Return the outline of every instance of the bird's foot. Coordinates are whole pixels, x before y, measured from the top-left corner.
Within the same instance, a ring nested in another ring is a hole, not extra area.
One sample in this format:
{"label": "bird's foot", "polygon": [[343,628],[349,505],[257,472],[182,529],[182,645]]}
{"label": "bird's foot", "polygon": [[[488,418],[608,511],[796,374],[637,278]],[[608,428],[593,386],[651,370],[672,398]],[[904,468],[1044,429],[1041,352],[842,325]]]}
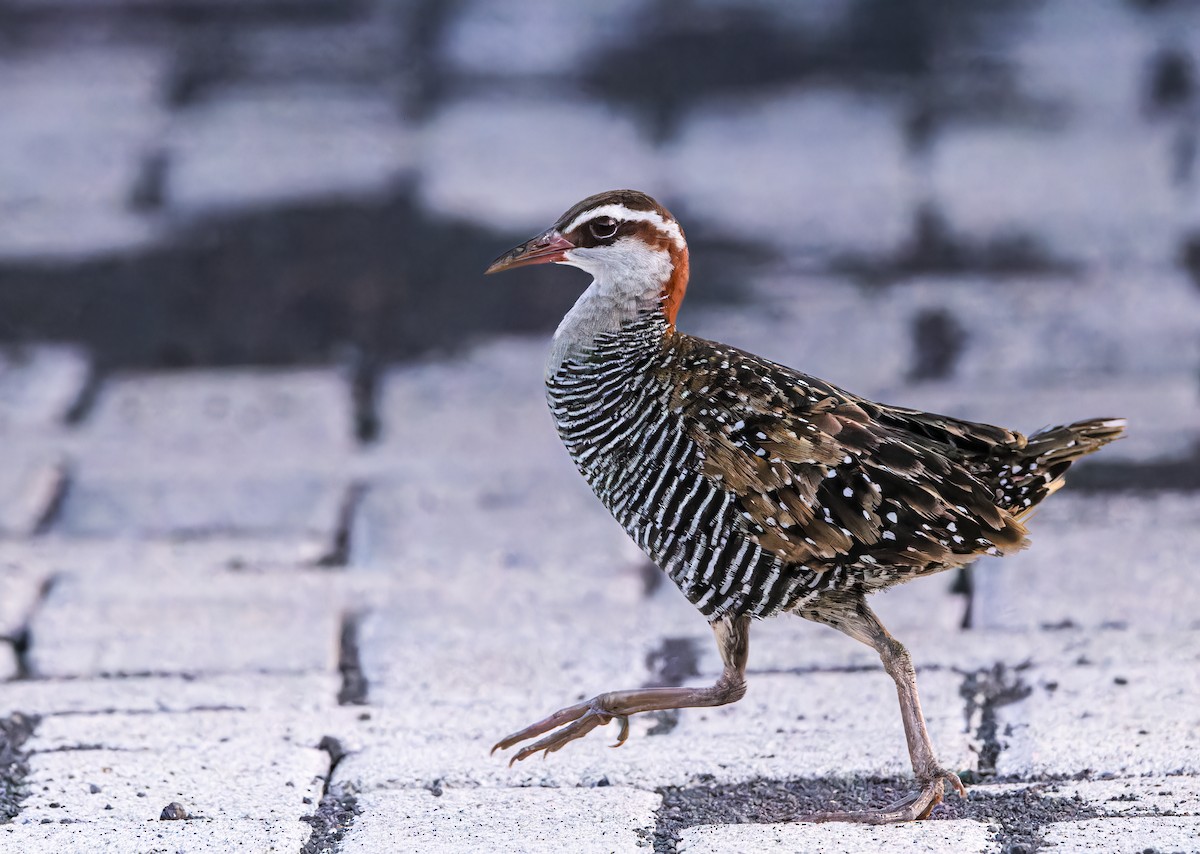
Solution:
{"label": "bird's foot", "polygon": [[844,822],[874,824],[887,824],[926,819],[937,805],[942,802],[946,782],[961,797],[966,798],[966,789],[956,774],[939,768],[929,777],[920,781],[921,789],[912,795],[882,809],[841,812],[823,812],[804,816],[799,820],[815,822]]}
{"label": "bird's foot", "polygon": [[620,722],[620,730],[614,747],[619,747],[627,740],[629,732],[628,717],[608,710],[605,705],[603,696],[599,696],[585,702],[559,710],[546,718],[506,737],[493,746],[492,751],[505,750],[519,743],[555,730],[549,735],[521,749],[510,759],[509,766],[543,751],[547,755],[560,749],[570,742],[584,736],[597,727],[605,725],[615,719]]}

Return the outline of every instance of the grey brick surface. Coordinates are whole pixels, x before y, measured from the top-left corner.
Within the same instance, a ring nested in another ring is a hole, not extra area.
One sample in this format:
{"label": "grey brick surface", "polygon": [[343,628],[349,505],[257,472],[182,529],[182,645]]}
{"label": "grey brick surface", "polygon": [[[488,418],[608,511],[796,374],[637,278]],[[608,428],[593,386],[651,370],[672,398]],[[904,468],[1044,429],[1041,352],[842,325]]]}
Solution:
{"label": "grey brick surface", "polygon": [[283,470],[339,470],[354,445],[350,395],[343,377],[331,369],[271,371],[252,368],[181,372],[169,374],[124,374],[106,381],[83,430],[92,452],[81,454],[84,471],[130,474],[229,471],[242,474]]}
{"label": "grey brick surface", "polygon": [[1157,817],[1156,818],[1096,819],[1077,822],[1067,822],[1051,825],[1047,831],[1045,841],[1061,850],[1084,852],[1104,852],[1108,854],[1143,854],[1146,850],[1191,852],[1200,850],[1200,818]]}
{"label": "grey brick surface", "polygon": [[1049,794],[1066,798],[1078,797],[1106,812],[1131,816],[1142,815],[1157,815],[1194,816],[1200,813],[1200,777],[1170,776],[1158,778],[1127,778],[1078,782],[1065,782],[1052,784]]}
{"label": "grey brick surface", "polygon": [[815,854],[850,854],[885,851],[926,852],[978,852],[988,854],[1002,850],[993,840],[988,825],[980,822],[963,820],[931,822],[922,824],[876,827],[839,824],[785,824],[704,826],[689,828],[682,833],[678,849],[681,854],[730,854],[749,851],[803,851]]}
{"label": "grey brick surface", "polygon": [[283,714],[217,711],[180,714],[126,714],[60,715],[43,719],[30,746],[34,751],[29,794],[18,822],[36,825],[46,818],[56,821],[63,816],[89,821],[120,819],[133,822],[155,820],[166,804],[179,801],[190,813],[212,819],[294,819],[310,810],[303,798],[318,802],[329,767],[329,754],[317,749],[325,724],[319,717],[306,718]]}
{"label": "grey brick surface", "polygon": [[5,681],[13,679],[17,677],[19,673],[19,665],[15,649],[11,643],[7,641],[0,641],[0,681]]}
{"label": "grey brick surface", "polygon": [[67,473],[65,456],[55,444],[38,441],[29,442],[22,437],[14,441],[6,441],[4,466],[0,466],[0,538],[22,537],[32,535],[49,512],[61,492]]}
{"label": "grey brick surface", "polygon": [[0,208],[7,224],[0,238],[0,255],[8,257],[82,256],[145,244],[155,236],[156,226],[128,209],[128,194],[142,152],[152,146],[166,116],[157,98],[166,58],[160,51],[81,47],[66,53],[17,56],[0,64],[0,110],[7,118],[0,133],[3,149],[20,155],[6,158],[0,168]]}
{"label": "grey brick surface", "polygon": [[[1030,522],[1032,544],[1028,551],[1002,559],[985,558],[976,565],[975,625],[981,628],[1023,630],[1067,623],[1091,629],[1115,625],[1141,632],[1165,632],[1200,628],[1200,597],[1185,555],[1193,553],[1200,533],[1200,501],[1193,495],[1162,495],[1154,497],[1072,495],[1069,487],[1051,498]],[[1152,536],[1130,536],[1134,531],[1155,531]]]}
{"label": "grey brick surface", "polygon": [[445,788],[438,797],[429,792],[373,792],[362,795],[364,813],[341,844],[346,854],[373,852],[393,846],[399,840],[425,851],[506,850],[548,854],[561,851],[564,838],[571,839],[570,850],[592,854],[637,851],[649,847],[659,796],[653,793],[616,787],[580,790],[554,789],[464,790]]}
{"label": "grey brick surface", "polygon": [[1170,185],[1169,161],[1165,155],[1170,140],[1161,129],[1146,126],[1106,127],[1103,136],[1085,125],[1074,122],[1056,130],[969,127],[947,131],[937,144],[933,172],[934,198],[962,233],[981,239],[991,235],[1031,236],[1055,253],[1094,262],[1110,262],[1121,259],[1157,264],[1169,263],[1175,251],[1174,235],[1179,225],[1178,201]]}
{"label": "grey brick surface", "polygon": [[[646,0],[623,0],[585,8],[564,6],[551,0],[501,0],[489,2],[469,2],[448,26],[442,48],[446,63],[453,71],[492,78],[498,76],[564,75],[580,69],[587,70],[596,59],[594,54],[606,45],[619,44],[626,38],[628,22],[648,12]],[[556,34],[553,38],[531,36],[531,21],[536,21],[539,32]]]}
{"label": "grey brick surface", "polygon": [[120,673],[221,673],[247,669],[277,673],[336,670],[338,629],[344,609],[333,579],[323,572],[247,575],[236,571],[210,572],[165,566],[157,574],[142,567],[112,566],[105,574],[63,577],[33,619],[31,666],[40,677],[89,676]]}
{"label": "grey brick surface", "polygon": [[263,86],[190,109],[173,121],[163,145],[171,160],[166,200],[170,210],[190,214],[307,199],[382,194],[402,178],[414,159],[415,150],[387,92],[315,84],[300,92],[295,86]]}
{"label": "grey brick surface", "polygon": [[339,677],[332,672],[308,672],[299,674],[241,673],[194,676],[190,675],[132,676],[120,679],[82,678],[63,680],[25,680],[6,685],[0,700],[0,715],[34,709],[44,715],[82,715],[100,713],[148,714],[153,713],[180,713],[199,710],[226,709],[232,711],[264,712],[327,713],[336,700]]}
{"label": "grey brick surface", "polygon": [[996,766],[1002,774],[1069,776],[1098,769],[1121,776],[1147,775],[1200,774],[1200,755],[1194,735],[1200,725],[1200,682],[1196,679],[1198,660],[1195,631],[1176,635],[1140,637],[1121,632],[1110,632],[1085,638],[1066,638],[1060,653],[1040,656],[1029,677],[1036,687],[1026,700],[997,710],[1009,738]]}
{"label": "grey brick surface", "polygon": [[0,637],[13,638],[19,633],[32,613],[41,593],[42,586],[49,576],[48,572],[40,568],[20,562],[0,558]]}
{"label": "grey brick surface", "polygon": [[908,233],[917,188],[907,164],[901,128],[892,104],[867,96],[846,97],[839,92],[808,88],[715,104],[697,110],[681,127],[678,144],[668,150],[664,161],[674,180],[672,188],[692,218],[724,233],[786,251],[818,254],[850,250],[880,252],[895,249]]}
{"label": "grey brick surface", "polygon": [[[658,156],[630,118],[574,98],[529,100],[495,95],[449,103],[425,126],[418,190],[423,206],[440,216],[480,223],[509,230],[546,228],[577,199],[622,185],[666,195]],[[535,155],[530,148],[529,128],[541,128]],[[579,169],[581,161],[589,164],[586,170]]]}
{"label": "grey brick surface", "polygon": [[309,476],[240,477],[230,480],[226,475],[132,479],[88,477],[85,473],[73,484],[64,501],[55,530],[66,536],[104,538],[125,534],[148,538],[181,537],[293,536],[310,543],[310,555],[316,557],[333,539],[347,487],[345,483]]}
{"label": "grey brick surface", "polygon": [[44,429],[60,425],[83,391],[90,371],[87,356],[78,348],[62,345],[28,346],[10,351],[0,350],[0,436],[13,438],[31,428]]}
{"label": "grey brick surface", "polygon": [[246,851],[267,852],[293,852],[299,849],[311,835],[311,826],[296,820],[237,819],[228,821],[157,821],[133,822],[112,820],[65,825],[0,825],[0,840],[20,851],[35,854],[153,854],[166,850],[188,854],[241,854]]}

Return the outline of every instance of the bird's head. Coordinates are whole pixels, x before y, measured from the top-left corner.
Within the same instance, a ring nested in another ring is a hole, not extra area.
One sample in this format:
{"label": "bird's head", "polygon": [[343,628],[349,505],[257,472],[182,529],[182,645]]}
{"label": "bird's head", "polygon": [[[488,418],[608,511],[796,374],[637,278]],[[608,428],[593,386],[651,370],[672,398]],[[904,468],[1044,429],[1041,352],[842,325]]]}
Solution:
{"label": "bird's head", "polygon": [[598,284],[630,292],[647,302],[658,300],[669,323],[673,324],[688,282],[688,253],[683,231],[670,213],[650,196],[635,190],[616,190],[595,195],[581,201],[561,216],[551,228],[500,256],[487,270],[489,274],[527,265],[557,263],[575,266],[591,274]]}

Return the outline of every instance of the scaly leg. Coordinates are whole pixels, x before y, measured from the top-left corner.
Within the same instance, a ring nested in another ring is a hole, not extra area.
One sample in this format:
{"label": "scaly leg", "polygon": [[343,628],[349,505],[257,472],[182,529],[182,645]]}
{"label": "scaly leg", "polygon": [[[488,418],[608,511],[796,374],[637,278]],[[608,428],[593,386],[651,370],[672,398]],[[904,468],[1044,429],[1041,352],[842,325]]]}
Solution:
{"label": "scaly leg", "polygon": [[836,813],[819,813],[806,818],[812,821],[840,821],[881,824],[925,819],[943,798],[945,784],[949,783],[960,796],[966,797],[965,788],[957,775],[945,769],[938,763],[926,727],[917,692],[915,670],[910,656],[905,647],[890,634],[862,599],[837,608],[803,616],[825,623],[870,646],[879,653],[885,669],[895,682],[911,761],[920,790],[910,797],[882,809]]}
{"label": "scaly leg", "polygon": [[749,617],[722,618],[712,624],[724,666],[723,673],[714,686],[703,688],[652,688],[604,693],[584,702],[560,710],[542,720],[504,738],[491,749],[493,753],[546,733],[551,734],[523,748],[511,758],[510,765],[542,751],[548,754],[560,749],[568,743],[615,719],[620,720],[621,728],[615,747],[624,743],[628,736],[628,716],[637,713],[681,708],[717,706],[734,702],[743,696],[746,689],[745,674],[748,652]]}

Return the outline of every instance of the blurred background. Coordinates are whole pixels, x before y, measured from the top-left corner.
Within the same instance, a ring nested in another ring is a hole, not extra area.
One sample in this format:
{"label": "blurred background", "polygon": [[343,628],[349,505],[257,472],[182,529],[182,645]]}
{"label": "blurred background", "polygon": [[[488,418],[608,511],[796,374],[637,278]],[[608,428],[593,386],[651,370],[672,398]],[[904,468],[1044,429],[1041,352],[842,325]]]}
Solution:
{"label": "blurred background", "polygon": [[1200,4],[1186,0],[1099,0],[1095,2],[868,0],[792,3],[781,0],[618,0],[593,5],[532,0],[5,0],[0,1],[0,425],[95,425],[121,376],[185,369],[318,366],[336,369],[336,392],[350,400],[350,442],[371,443],[402,425],[385,421],[387,379],[394,366],[463,352],[500,334],[549,332],[584,284],[576,273],[541,268],[496,281],[480,274],[492,257],[545,226],[583,195],[624,185],[649,191],[676,212],[691,238],[693,279],[682,327],[763,353],[869,396],[1030,429],[1064,418],[1129,415],[1132,435],[1084,475],[1084,486],[1195,486],[1200,379]]}

